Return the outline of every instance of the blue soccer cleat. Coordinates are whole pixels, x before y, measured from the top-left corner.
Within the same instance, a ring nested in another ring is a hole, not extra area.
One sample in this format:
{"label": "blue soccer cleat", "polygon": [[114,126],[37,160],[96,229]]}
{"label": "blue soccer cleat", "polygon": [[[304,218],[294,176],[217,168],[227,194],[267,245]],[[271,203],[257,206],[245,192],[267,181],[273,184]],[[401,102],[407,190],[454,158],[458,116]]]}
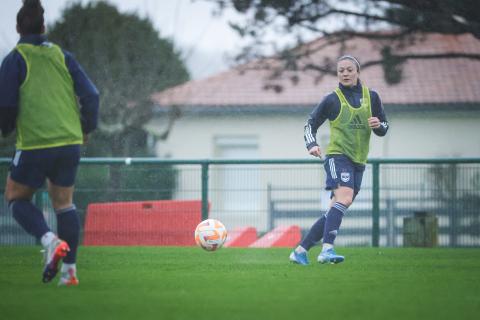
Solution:
{"label": "blue soccer cleat", "polygon": [[335,264],[340,263],[344,261],[344,256],[338,255],[335,252],[333,248],[325,251],[322,251],[318,257],[318,262],[323,264],[328,263]]}
{"label": "blue soccer cleat", "polygon": [[308,265],[309,263],[308,257],[307,256],[307,252],[298,253],[295,251],[293,251],[290,255],[289,259],[290,259],[291,262],[302,265]]}

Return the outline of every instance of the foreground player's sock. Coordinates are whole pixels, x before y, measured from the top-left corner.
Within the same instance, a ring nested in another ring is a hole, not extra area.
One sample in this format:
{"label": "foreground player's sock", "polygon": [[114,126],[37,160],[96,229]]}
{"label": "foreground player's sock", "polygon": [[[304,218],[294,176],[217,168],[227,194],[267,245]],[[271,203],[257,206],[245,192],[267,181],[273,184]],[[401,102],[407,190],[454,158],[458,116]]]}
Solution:
{"label": "foreground player's sock", "polygon": [[41,243],[44,248],[48,247],[54,239],[58,238],[57,237],[53,232],[49,231],[43,235],[40,240],[41,240]]}
{"label": "foreground player's sock", "polygon": [[324,233],[325,223],[327,218],[326,218],[328,213],[323,215],[314,223],[304,239],[303,240],[300,245],[307,251],[322,239]]}
{"label": "foreground player's sock", "polygon": [[57,229],[59,238],[67,242],[69,246],[70,250],[67,254],[63,261],[68,264],[72,264],[76,262],[76,255],[79,241],[80,229],[80,221],[74,205],[70,207],[56,211],[57,221]]}
{"label": "foreground player's sock", "polygon": [[343,216],[347,208],[343,203],[336,202],[329,210],[325,224],[323,243],[325,243],[333,245],[335,239],[342,221]]}
{"label": "foreground player's sock", "polygon": [[75,270],[76,273],[76,264],[75,263],[71,264],[67,263],[63,263],[61,268],[61,272],[64,273],[68,271],[70,269],[71,269]]}
{"label": "foreground player's sock", "polygon": [[61,286],[75,286],[79,284],[79,282],[76,271],[76,264],[72,264],[64,263],[63,264],[61,268],[61,276],[58,285]]}
{"label": "foreground player's sock", "polygon": [[50,231],[49,227],[48,227],[42,212],[30,201],[26,200],[14,200],[9,203],[9,207],[12,213],[14,218],[25,231],[39,239],[48,232]]}

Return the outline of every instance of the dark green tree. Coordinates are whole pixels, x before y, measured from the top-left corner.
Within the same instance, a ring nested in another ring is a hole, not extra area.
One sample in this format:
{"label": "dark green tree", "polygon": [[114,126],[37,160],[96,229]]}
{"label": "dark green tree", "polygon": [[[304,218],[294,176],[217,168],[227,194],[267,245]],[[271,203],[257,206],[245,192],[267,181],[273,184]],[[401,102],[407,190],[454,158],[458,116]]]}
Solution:
{"label": "dark green tree", "polygon": [[90,156],[141,156],[150,155],[147,145],[147,135],[142,126],[152,117],[153,107],[149,97],[152,93],[190,80],[186,67],[171,41],[161,38],[148,19],[139,17],[135,14],[120,13],[117,8],[103,1],[86,4],[74,3],[64,9],[61,19],[48,28],[48,36],[51,41],[74,53],[76,57],[98,88],[101,94],[99,127],[86,147],[86,154]]}
{"label": "dark green tree", "polygon": [[[277,75],[282,70],[300,70],[297,63],[298,59],[309,55],[328,46],[341,44],[338,54],[343,54],[345,40],[358,37],[381,40],[381,44],[371,50],[379,50],[381,59],[362,61],[363,68],[379,64],[383,66],[385,77],[388,82],[393,83],[401,81],[401,66],[407,59],[415,59],[466,58],[480,60],[480,54],[459,53],[454,51],[435,54],[418,53],[400,54],[396,49],[422,40],[421,35],[425,33],[438,33],[452,35],[468,33],[480,40],[480,2],[475,0],[325,0],[207,0],[218,4],[220,14],[226,8],[232,9],[243,16],[240,22],[231,23],[231,27],[248,41],[237,58],[238,63],[255,60],[269,61],[265,57],[265,51],[270,57],[273,50],[283,63],[279,66],[275,63]],[[302,71],[309,70],[317,71],[321,74],[335,73],[335,63],[328,59],[301,66]],[[311,37],[321,37],[325,39],[324,45],[306,50],[291,50],[291,48],[303,48],[305,33]],[[289,37],[293,40],[286,46],[280,46],[277,40]],[[265,63],[261,67],[270,68],[271,64]],[[371,32],[380,30],[389,32]]]}
{"label": "dark green tree", "polygon": [[[143,126],[153,117],[153,105],[149,97],[153,93],[189,80],[189,75],[185,65],[171,41],[161,38],[149,20],[133,14],[120,13],[117,8],[103,1],[96,1],[84,5],[77,1],[64,9],[61,19],[47,28],[49,40],[72,52],[100,91],[100,115],[98,128],[92,135],[84,149],[87,156],[106,157],[110,156],[119,157],[149,156],[153,154],[147,144],[148,135]],[[175,169],[170,166],[155,167],[140,165],[126,167],[118,165],[85,165],[80,168],[78,177],[76,203],[83,210],[88,203],[101,201],[170,199],[175,186]],[[170,116],[170,122],[174,121],[176,116]],[[102,192],[92,192],[92,187],[97,190]]]}

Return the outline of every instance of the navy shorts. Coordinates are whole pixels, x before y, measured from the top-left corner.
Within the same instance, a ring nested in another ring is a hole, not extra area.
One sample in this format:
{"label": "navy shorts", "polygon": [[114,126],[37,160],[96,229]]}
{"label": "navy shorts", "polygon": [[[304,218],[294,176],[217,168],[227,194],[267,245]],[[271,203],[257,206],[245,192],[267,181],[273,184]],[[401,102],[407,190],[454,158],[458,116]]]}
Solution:
{"label": "navy shorts", "polygon": [[10,167],[10,178],[16,182],[23,184],[35,189],[42,187],[47,177],[54,185],[65,187],[69,187],[74,185],[77,170],[80,158],[80,145],[70,145],[66,146],[56,147],[42,149],[30,150],[17,150],[12,160]]}
{"label": "navy shorts", "polygon": [[340,186],[348,187],[354,190],[354,196],[358,193],[361,187],[362,180],[365,169],[365,165],[357,164],[353,162],[347,157],[344,155],[327,155],[324,166],[327,175],[326,182],[326,190],[332,190],[336,189]]}

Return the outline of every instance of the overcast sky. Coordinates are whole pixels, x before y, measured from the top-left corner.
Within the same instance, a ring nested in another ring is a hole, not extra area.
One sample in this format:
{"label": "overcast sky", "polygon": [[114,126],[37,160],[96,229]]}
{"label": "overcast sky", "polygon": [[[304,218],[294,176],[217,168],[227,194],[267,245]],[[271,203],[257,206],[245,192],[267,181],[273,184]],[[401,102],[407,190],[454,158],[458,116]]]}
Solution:
{"label": "overcast sky", "polygon": [[[108,0],[108,2],[117,6],[121,12],[135,12],[143,17],[148,16],[162,37],[173,39],[175,45],[182,53],[193,78],[202,78],[229,68],[229,63],[227,57],[235,54],[240,47],[240,38],[228,27],[227,20],[234,20],[238,18],[232,11],[221,17],[212,17],[212,10],[216,8],[214,4],[200,0]],[[22,4],[22,0],[1,0],[0,21],[0,54],[2,58],[13,48],[18,40],[18,35],[15,28],[16,22],[16,15]],[[64,7],[74,0],[41,0],[45,10],[46,25],[53,23],[59,18]],[[85,3],[90,1],[81,0]]]}

